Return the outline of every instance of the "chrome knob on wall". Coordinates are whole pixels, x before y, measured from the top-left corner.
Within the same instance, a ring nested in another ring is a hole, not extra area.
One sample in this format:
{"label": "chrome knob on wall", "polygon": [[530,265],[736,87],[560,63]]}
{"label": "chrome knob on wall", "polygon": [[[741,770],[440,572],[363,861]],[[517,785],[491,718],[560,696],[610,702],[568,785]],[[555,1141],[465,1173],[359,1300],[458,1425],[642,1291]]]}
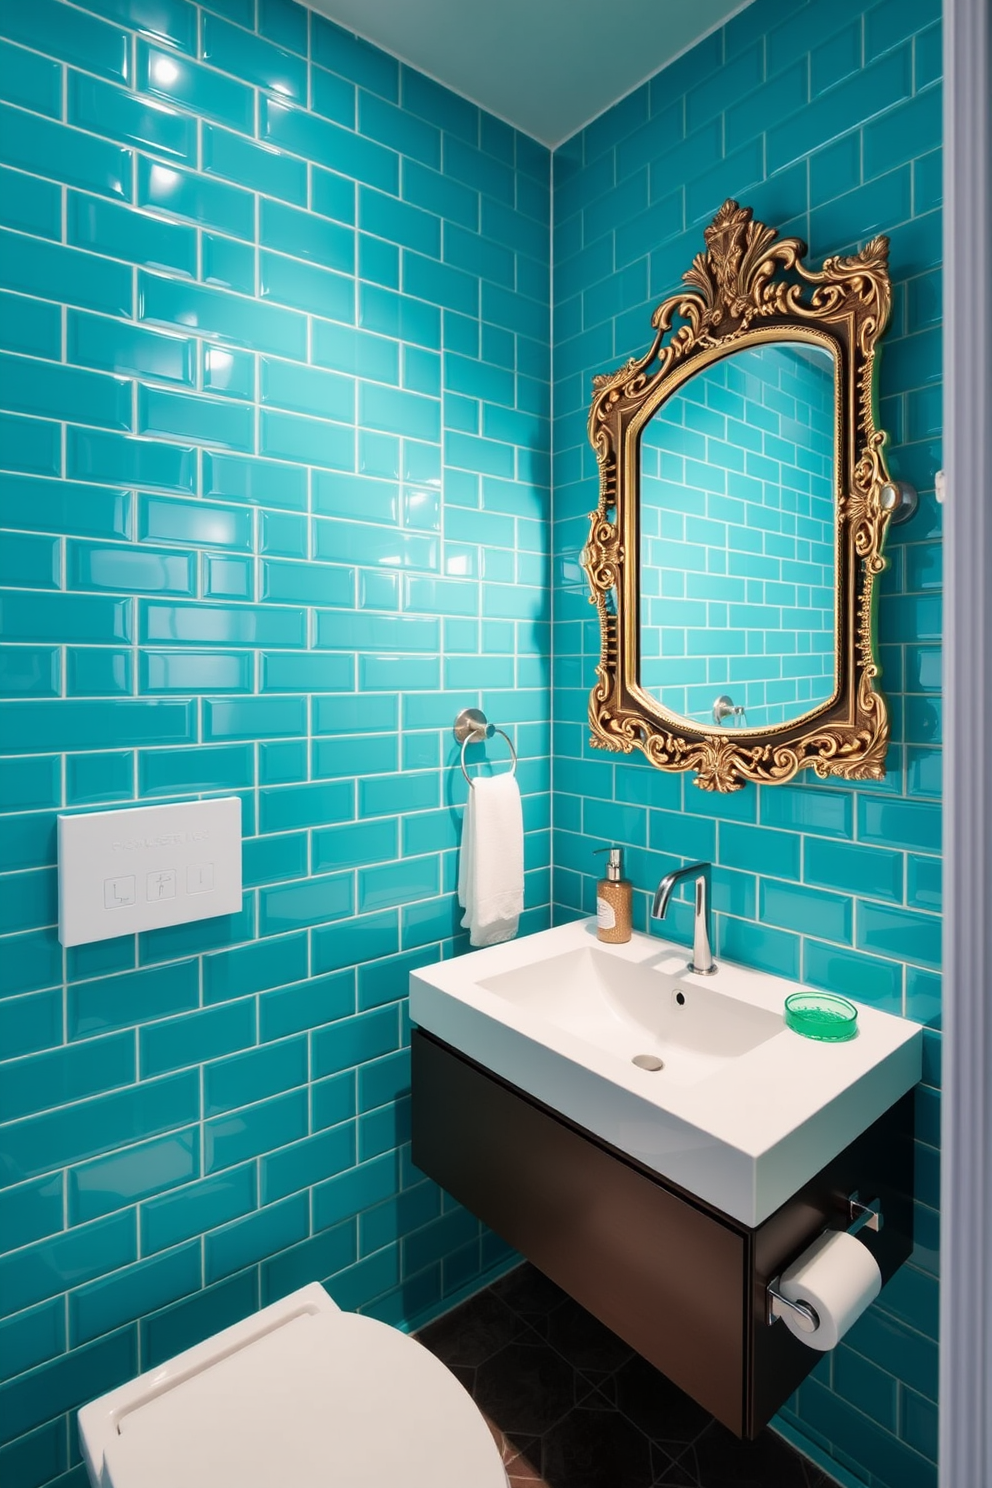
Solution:
{"label": "chrome knob on wall", "polygon": [[735,705],[732,698],[725,694],[718,697],[714,703],[712,711],[713,722],[720,726],[725,726],[727,719],[731,720],[727,727],[747,727],[746,712],[743,705]]}

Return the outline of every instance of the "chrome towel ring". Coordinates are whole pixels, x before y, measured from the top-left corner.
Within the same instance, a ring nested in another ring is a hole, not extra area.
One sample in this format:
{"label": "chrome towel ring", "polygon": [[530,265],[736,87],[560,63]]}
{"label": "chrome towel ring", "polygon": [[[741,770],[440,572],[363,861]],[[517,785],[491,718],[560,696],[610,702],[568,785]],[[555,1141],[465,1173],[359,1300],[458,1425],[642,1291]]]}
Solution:
{"label": "chrome towel ring", "polygon": [[453,729],[456,740],[462,744],[460,761],[462,773],[470,786],[474,784],[466,769],[465,754],[467,746],[471,743],[481,743],[498,734],[506,740],[511,754],[511,775],[515,775],[517,766],[517,753],[510,737],[505,730],[490,724],[484,712],[475,708],[466,708],[461,711],[456,718]]}

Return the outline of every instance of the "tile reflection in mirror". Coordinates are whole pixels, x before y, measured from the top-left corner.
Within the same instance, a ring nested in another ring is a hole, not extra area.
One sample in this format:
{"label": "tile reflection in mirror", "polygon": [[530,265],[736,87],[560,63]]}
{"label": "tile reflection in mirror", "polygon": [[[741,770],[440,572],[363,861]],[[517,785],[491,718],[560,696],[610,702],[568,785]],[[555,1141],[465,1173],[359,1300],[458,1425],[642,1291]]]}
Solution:
{"label": "tile reflection in mirror", "polygon": [[[641,436],[640,683],[646,692],[670,711],[699,724],[712,725],[714,700],[725,692],[745,713],[749,729],[790,721],[828,702],[835,690],[835,587],[836,553],[834,419],[835,385],[833,356],[824,347],[807,342],[781,341],[743,349],[712,363],[681,386],[652,416]],[[741,722],[728,715],[724,727]]]}

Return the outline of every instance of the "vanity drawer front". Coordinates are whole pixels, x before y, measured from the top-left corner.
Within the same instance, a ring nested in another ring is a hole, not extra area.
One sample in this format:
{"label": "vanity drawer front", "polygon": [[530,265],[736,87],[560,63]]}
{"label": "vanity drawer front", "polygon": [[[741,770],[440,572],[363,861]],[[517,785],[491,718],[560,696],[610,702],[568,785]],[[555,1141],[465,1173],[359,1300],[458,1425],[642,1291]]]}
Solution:
{"label": "vanity drawer front", "polygon": [[747,1238],[665,1189],[523,1095],[417,1029],[413,1034],[413,1161],[418,1166],[640,1353],[737,1434],[743,1429]]}

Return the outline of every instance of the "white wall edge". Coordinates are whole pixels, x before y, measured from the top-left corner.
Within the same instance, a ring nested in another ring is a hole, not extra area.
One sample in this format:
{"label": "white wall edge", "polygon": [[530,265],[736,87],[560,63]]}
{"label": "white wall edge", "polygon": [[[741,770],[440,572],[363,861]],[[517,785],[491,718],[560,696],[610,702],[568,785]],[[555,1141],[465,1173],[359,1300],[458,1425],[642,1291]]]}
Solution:
{"label": "white wall edge", "polygon": [[944,689],[947,727],[944,756],[946,894],[942,1138],[942,1262],[940,1400],[940,1488],[975,1488],[992,1483],[992,972],[992,783],[987,746],[992,733],[992,211],[992,158],[990,154],[990,24],[988,0],[944,0],[944,107],[945,195],[944,237],[945,551],[946,556]]}

